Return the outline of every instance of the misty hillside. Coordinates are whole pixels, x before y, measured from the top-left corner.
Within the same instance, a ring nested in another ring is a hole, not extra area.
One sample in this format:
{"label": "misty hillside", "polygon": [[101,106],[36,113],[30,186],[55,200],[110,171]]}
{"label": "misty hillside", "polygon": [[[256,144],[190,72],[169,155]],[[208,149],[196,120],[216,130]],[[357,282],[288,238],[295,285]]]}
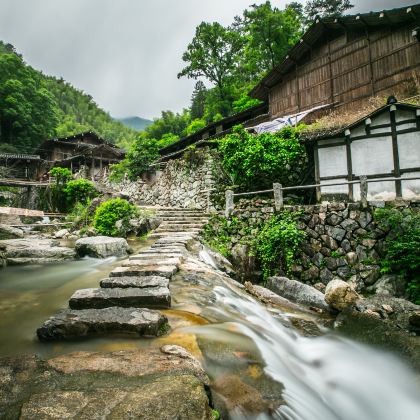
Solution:
{"label": "misty hillside", "polygon": [[27,64],[22,57],[11,44],[6,44],[0,41],[0,151],[13,153],[20,152],[33,152],[44,140],[54,137],[64,137],[86,131],[93,131],[105,139],[122,147],[127,148],[137,138],[138,132],[113,119],[110,115],[98,106],[90,95],[74,87],[63,79],[45,75]]}
{"label": "misty hillside", "polygon": [[133,129],[137,131],[142,131],[144,130],[153,123],[153,121],[139,117],[135,116],[131,117],[129,117],[116,119],[116,121],[118,121],[127,127]]}

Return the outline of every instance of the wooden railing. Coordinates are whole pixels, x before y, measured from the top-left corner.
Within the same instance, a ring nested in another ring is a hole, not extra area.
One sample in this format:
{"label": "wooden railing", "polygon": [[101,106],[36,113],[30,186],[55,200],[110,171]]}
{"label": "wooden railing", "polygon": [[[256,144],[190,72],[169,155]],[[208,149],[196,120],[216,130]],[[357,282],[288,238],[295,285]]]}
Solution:
{"label": "wooden railing", "polygon": [[363,207],[367,207],[368,203],[368,184],[372,183],[388,181],[399,181],[420,180],[420,176],[391,178],[378,178],[368,179],[367,176],[360,176],[359,180],[337,182],[325,184],[299,185],[299,186],[284,187],[279,183],[274,183],[272,189],[267,190],[239,193],[234,193],[234,191],[230,189],[225,191],[226,204],[225,209],[225,216],[228,218],[234,210],[234,197],[255,195],[269,193],[274,193],[274,202],[276,211],[280,211],[284,206],[283,194],[285,191],[300,190],[318,188],[323,188],[333,186],[356,184],[360,184],[360,190],[361,196],[360,201]]}

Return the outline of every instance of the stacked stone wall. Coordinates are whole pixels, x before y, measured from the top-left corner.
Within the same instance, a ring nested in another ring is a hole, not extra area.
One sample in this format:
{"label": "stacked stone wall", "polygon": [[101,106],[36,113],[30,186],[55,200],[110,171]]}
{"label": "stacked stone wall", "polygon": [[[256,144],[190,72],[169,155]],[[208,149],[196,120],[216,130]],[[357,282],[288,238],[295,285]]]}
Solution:
{"label": "stacked stone wall", "polygon": [[190,208],[206,210],[213,208],[208,197],[221,185],[220,180],[223,175],[219,165],[216,153],[205,149],[193,152],[187,157],[169,161],[163,170],[157,173],[152,182],[145,182],[140,179],[134,182],[126,180],[117,185],[112,186],[140,204],[170,207]]}
{"label": "stacked stone wall", "polygon": [[[378,227],[374,220],[374,209],[385,207],[386,202],[370,202],[368,207],[364,208],[358,203],[327,203],[319,205],[286,206],[285,210],[300,212],[299,228],[306,232],[306,238],[300,248],[299,262],[292,267],[292,277],[306,283],[314,284],[320,282],[326,284],[331,280],[338,277],[349,282],[359,291],[365,290],[374,284],[381,276],[379,263],[386,253],[385,243],[388,233]],[[258,232],[258,226],[264,221],[268,220],[275,212],[272,200],[241,200],[236,203],[232,216],[239,219],[243,228],[231,238],[231,250],[234,258],[239,254],[243,254],[243,243],[247,242],[246,232],[253,232],[254,237]],[[420,201],[400,201],[391,204],[401,211],[410,208],[417,208],[420,212]]]}

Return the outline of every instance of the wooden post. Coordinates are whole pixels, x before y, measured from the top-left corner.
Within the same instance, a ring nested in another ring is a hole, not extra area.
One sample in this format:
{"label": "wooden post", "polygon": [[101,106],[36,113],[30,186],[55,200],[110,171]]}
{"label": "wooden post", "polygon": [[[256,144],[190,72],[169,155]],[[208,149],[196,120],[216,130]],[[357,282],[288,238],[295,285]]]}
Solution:
{"label": "wooden post", "polygon": [[360,182],[361,180],[360,186],[360,190],[362,207],[365,208],[367,207],[368,203],[367,199],[368,191],[368,187],[367,176],[360,176]]}
{"label": "wooden post", "polygon": [[280,211],[283,207],[284,205],[283,198],[283,194],[282,185],[278,183],[274,183],[273,186],[274,195],[275,205],[275,209],[276,211]]}
{"label": "wooden post", "polygon": [[229,218],[234,208],[234,192],[231,190],[226,190],[225,193],[226,202],[225,215],[226,218]]}

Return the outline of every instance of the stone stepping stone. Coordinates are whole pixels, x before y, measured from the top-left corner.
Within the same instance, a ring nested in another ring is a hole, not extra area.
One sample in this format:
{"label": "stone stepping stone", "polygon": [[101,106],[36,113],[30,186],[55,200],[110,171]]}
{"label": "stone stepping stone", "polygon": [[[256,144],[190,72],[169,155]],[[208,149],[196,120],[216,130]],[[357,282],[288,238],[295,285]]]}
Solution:
{"label": "stone stepping stone", "polygon": [[169,281],[166,277],[152,276],[147,276],[143,277],[123,277],[105,278],[100,281],[100,288],[139,288],[162,287],[169,288]]}
{"label": "stone stepping stone", "polygon": [[147,266],[143,266],[121,267],[116,268],[108,275],[111,277],[127,277],[137,276],[141,277],[148,276],[159,276],[164,277],[169,279],[176,273],[178,269],[176,265],[151,265]]}
{"label": "stone stepping stone", "polygon": [[163,334],[168,327],[168,320],[164,315],[157,311],[146,309],[111,307],[112,308],[98,309],[72,310],[70,309],[62,310],[47,320],[37,331],[38,338],[42,341],[51,341],[71,339],[113,333],[117,334],[124,333],[132,333],[142,336],[159,336]]}
{"label": "stone stepping stone", "polygon": [[159,259],[149,259],[143,260],[139,259],[135,260],[131,260],[127,261],[122,264],[123,267],[137,266],[164,265],[177,265],[181,263],[181,259],[179,258],[161,258]]}
{"label": "stone stepping stone", "polygon": [[150,287],[148,288],[94,288],[77,290],[72,296],[69,301],[69,305],[71,309],[99,309],[117,306],[117,307],[154,308],[169,308],[171,303],[170,290],[166,287]]}
{"label": "stone stepping stone", "polygon": [[129,257],[129,260],[133,261],[140,260],[138,261],[151,260],[172,259],[176,258],[181,259],[185,256],[184,255],[178,252],[179,253],[173,252],[175,253],[163,253],[155,251],[155,252],[137,254]]}

